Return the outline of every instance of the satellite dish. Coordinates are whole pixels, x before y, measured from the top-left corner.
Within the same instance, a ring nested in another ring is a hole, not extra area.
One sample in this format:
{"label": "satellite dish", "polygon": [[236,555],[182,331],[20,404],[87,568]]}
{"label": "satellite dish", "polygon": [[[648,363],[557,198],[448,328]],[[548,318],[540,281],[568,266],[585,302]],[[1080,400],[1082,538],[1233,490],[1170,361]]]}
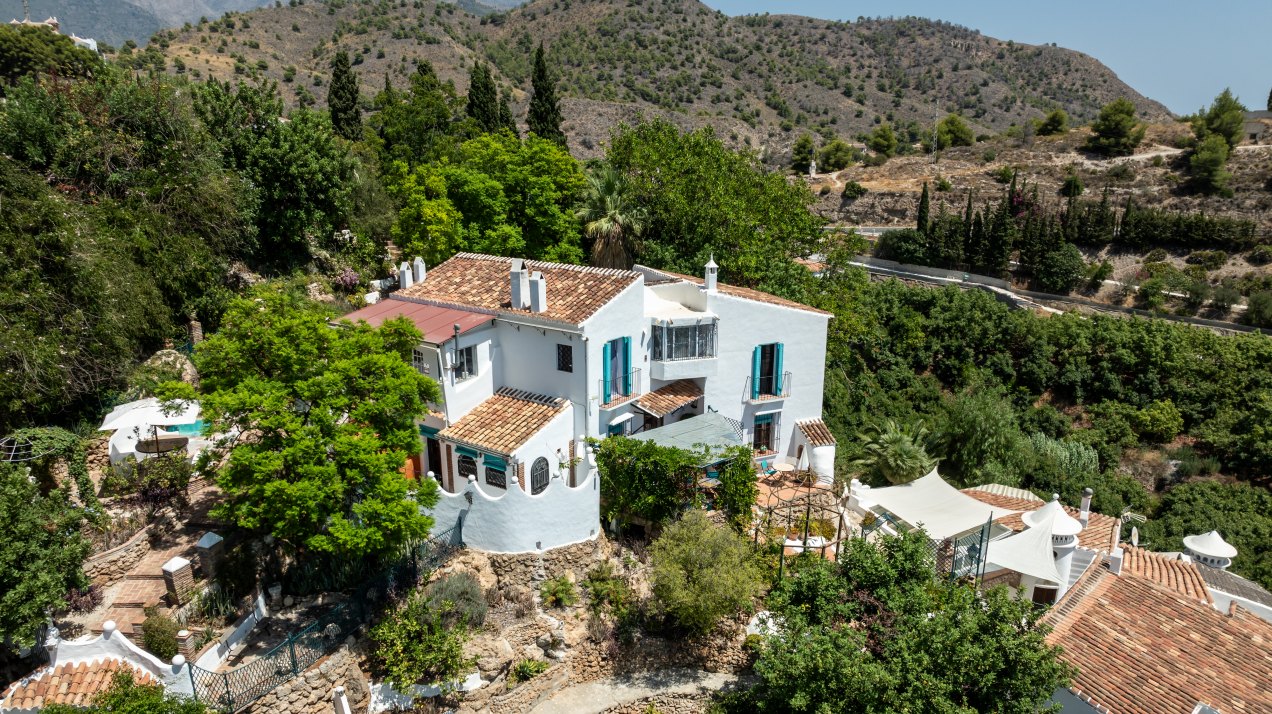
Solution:
{"label": "satellite dish", "polygon": [[1139,535],[1137,527],[1132,527],[1130,538],[1131,544],[1136,547],[1140,546],[1139,545]]}

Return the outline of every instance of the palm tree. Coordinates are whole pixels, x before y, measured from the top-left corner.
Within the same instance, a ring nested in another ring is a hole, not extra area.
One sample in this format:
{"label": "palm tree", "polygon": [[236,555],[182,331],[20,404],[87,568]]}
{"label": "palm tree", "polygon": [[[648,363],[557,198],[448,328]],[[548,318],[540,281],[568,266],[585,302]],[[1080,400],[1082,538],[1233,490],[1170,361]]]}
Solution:
{"label": "palm tree", "polygon": [[575,214],[584,225],[584,232],[592,242],[592,264],[598,267],[628,269],[632,267],[636,241],[643,232],[648,215],[644,207],[635,204],[626,175],[605,164],[588,173],[585,195]]}
{"label": "palm tree", "polygon": [[891,420],[886,420],[882,428],[873,426],[861,435],[865,454],[852,464],[881,477],[891,484],[903,484],[930,473],[938,461],[928,454],[925,444],[928,440],[928,432],[921,422],[915,425],[902,426]]}

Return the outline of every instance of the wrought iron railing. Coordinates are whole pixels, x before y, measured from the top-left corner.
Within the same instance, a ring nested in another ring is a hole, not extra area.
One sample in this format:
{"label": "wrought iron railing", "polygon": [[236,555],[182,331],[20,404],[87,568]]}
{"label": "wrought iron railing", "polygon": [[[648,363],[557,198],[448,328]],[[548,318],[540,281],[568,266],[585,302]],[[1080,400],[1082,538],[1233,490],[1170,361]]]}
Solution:
{"label": "wrought iron railing", "polygon": [[780,382],[776,374],[764,375],[757,377],[747,377],[744,387],[744,393],[747,399],[753,402],[779,398],[788,398],[791,393],[791,371],[782,372]]}
{"label": "wrought iron railing", "polygon": [[610,375],[608,379],[602,379],[598,381],[598,391],[602,396],[605,404],[620,401],[640,392],[641,383],[640,379],[641,369],[634,369],[629,372]]}
{"label": "wrought iron railing", "polygon": [[324,656],[335,650],[350,634],[368,622],[393,593],[415,587],[424,575],[437,568],[463,547],[461,523],[407,550],[401,558],[372,578],[359,585],[351,598],[315,620],[264,654],[243,666],[223,672],[208,670],[191,663],[190,672],[195,697],[215,710],[236,712],[301,674]]}

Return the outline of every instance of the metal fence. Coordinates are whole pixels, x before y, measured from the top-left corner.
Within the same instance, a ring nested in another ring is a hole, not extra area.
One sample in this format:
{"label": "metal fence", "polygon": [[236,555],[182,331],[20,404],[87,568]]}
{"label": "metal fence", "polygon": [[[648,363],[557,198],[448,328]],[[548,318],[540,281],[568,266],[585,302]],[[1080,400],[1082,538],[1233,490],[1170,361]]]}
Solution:
{"label": "metal fence", "polygon": [[462,522],[424,542],[411,547],[394,563],[374,577],[360,584],[349,599],[315,620],[253,661],[232,670],[221,672],[208,670],[191,663],[190,671],[195,697],[214,709],[227,712],[237,712],[298,675],[335,649],[350,635],[369,622],[380,609],[397,595],[418,585],[423,576],[440,566],[462,547]]}
{"label": "metal fence", "polygon": [[[968,579],[977,584],[983,576],[986,564],[985,559],[987,545],[990,539],[992,521],[987,521],[981,527],[958,538],[948,538],[941,540],[927,540],[928,548],[938,575],[947,576],[952,580]],[[862,526],[861,537],[868,538],[885,525],[891,525],[892,530],[896,531],[904,528],[889,513],[875,514],[875,520]]]}

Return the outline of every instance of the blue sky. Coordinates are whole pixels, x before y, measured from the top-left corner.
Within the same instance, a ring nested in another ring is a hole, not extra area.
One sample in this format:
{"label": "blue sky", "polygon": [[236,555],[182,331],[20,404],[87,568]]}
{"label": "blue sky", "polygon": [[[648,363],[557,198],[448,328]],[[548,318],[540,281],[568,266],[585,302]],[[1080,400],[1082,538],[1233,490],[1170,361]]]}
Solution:
{"label": "blue sky", "polygon": [[1043,3],[1001,0],[889,0],[703,0],[709,6],[731,15],[769,12],[804,15],[828,19],[854,20],[859,16],[918,16],[951,21],[1000,39],[1035,44],[1052,43],[1086,53],[1103,62],[1140,93],[1161,102],[1176,113],[1191,113],[1229,86],[1250,109],[1264,109],[1272,83],[1272,0],[1211,0],[1207,2],[1184,2],[1180,0],[1075,0]]}

